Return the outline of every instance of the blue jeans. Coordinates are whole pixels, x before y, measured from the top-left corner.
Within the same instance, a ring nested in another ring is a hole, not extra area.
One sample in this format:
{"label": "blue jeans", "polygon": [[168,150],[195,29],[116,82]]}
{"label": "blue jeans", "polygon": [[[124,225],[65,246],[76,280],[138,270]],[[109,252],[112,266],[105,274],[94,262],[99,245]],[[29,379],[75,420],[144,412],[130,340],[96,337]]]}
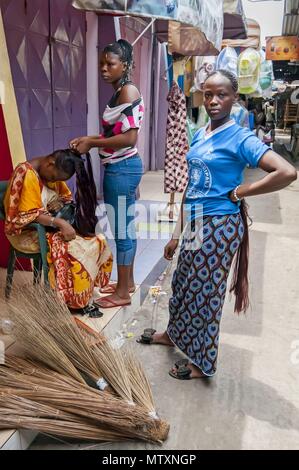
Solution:
{"label": "blue jeans", "polygon": [[137,155],[116,163],[105,165],[103,188],[104,192],[104,199],[111,230],[115,240],[117,252],[117,264],[123,266],[128,266],[132,265],[135,257],[137,246],[135,226],[134,222],[135,218],[135,211],[136,191],[143,174],[143,167],[141,158]]}

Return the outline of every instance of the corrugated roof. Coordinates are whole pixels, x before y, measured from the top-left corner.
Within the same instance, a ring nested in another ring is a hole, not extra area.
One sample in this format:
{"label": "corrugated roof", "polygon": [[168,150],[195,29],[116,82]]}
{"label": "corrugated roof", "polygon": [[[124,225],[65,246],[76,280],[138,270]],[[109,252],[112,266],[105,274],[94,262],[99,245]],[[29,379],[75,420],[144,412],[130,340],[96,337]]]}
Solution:
{"label": "corrugated roof", "polygon": [[286,36],[293,35],[299,35],[299,0],[285,0],[284,12],[282,32],[282,35]]}

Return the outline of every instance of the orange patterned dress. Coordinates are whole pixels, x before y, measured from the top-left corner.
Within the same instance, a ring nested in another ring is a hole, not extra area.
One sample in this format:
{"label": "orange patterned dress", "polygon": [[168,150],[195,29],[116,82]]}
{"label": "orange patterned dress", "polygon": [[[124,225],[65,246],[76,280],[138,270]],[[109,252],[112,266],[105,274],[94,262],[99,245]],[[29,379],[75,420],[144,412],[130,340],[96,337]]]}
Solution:
{"label": "orange patterned dress", "polygon": [[[93,295],[94,287],[105,287],[109,282],[112,269],[113,260],[111,251],[103,234],[99,234],[93,237],[84,237],[77,235],[76,239],[69,242],[64,241],[61,232],[52,232],[47,234],[48,246],[49,279],[52,288],[56,290],[70,308],[77,309],[87,306]],[[50,214],[47,210],[47,204],[58,198],[64,202],[69,202],[73,199],[71,193],[65,182],[48,183],[46,187],[30,163],[26,162],[17,166],[11,178],[4,202],[6,216],[5,225],[5,234],[15,249],[27,253],[35,253],[39,252],[37,232],[26,228],[29,224],[35,221],[40,214]]]}

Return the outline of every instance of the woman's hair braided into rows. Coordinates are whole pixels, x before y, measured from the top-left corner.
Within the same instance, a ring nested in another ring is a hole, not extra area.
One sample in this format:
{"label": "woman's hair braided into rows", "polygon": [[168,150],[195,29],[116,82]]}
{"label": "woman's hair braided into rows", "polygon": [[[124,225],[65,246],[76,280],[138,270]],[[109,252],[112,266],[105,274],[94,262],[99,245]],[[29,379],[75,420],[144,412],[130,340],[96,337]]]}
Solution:
{"label": "woman's hair braided into rows", "polygon": [[119,57],[120,61],[127,65],[123,76],[122,82],[125,83],[130,80],[130,75],[133,68],[133,48],[131,44],[127,41],[123,39],[121,39],[116,42],[112,43],[105,47],[103,52],[107,54],[107,53],[111,53],[115,54]]}
{"label": "woman's hair braided into rows", "polygon": [[224,69],[220,69],[216,71],[215,71],[208,75],[208,76],[205,81],[205,82],[211,77],[215,75],[219,74],[228,79],[231,83],[232,88],[235,93],[239,92],[238,91],[238,81],[236,76],[231,72]]}
{"label": "woman's hair braided into rows", "polygon": [[64,173],[70,177],[76,174],[76,197],[75,195],[76,206],[75,227],[80,235],[85,236],[95,234],[95,229],[98,221],[95,214],[97,206],[97,195],[96,188],[93,176],[90,153],[86,154],[86,163],[79,153],[70,149],[60,150],[54,152],[53,155],[55,159],[55,166]]}

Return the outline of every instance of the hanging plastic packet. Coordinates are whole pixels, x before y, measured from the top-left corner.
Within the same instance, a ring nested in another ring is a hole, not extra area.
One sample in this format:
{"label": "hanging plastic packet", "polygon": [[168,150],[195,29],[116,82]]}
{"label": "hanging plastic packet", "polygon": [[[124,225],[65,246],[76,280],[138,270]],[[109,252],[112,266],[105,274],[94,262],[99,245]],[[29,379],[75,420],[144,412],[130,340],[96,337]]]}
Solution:
{"label": "hanging plastic packet", "polygon": [[262,49],[260,52],[261,57],[260,74],[260,76],[259,85],[262,91],[262,94],[264,98],[271,98],[272,96],[272,85],[274,78],[273,66],[272,61],[266,59],[265,53]]}
{"label": "hanging plastic packet", "polygon": [[196,57],[195,66],[195,70],[194,89],[197,90],[202,91],[203,89],[203,85],[208,76],[209,75],[216,70],[216,57],[214,56],[204,56],[200,57]]}
{"label": "hanging plastic packet", "polygon": [[251,94],[257,91],[259,87],[260,69],[261,57],[259,52],[252,48],[248,48],[241,53],[238,59],[238,71],[239,93],[246,94]]}
{"label": "hanging plastic packet", "polygon": [[217,58],[216,65],[216,70],[225,70],[230,72],[237,76],[238,72],[238,57],[237,53],[235,49],[231,47],[224,47],[220,53]]}

